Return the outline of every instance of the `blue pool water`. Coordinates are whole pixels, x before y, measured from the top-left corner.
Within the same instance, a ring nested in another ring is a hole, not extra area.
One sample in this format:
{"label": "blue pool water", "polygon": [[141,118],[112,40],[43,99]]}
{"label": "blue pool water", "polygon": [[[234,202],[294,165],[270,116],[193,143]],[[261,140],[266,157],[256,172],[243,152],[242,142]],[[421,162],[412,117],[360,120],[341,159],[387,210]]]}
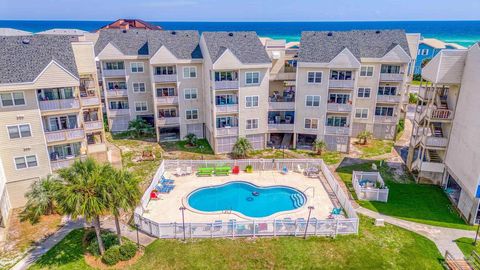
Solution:
{"label": "blue pool water", "polygon": [[188,204],[194,209],[205,212],[213,212],[227,210],[235,211],[249,217],[257,218],[266,217],[279,212],[293,210],[303,206],[306,202],[306,198],[304,194],[296,189],[284,186],[278,186],[260,187],[247,182],[239,181],[235,181],[221,185],[202,188],[196,190],[189,194],[188,199]]}

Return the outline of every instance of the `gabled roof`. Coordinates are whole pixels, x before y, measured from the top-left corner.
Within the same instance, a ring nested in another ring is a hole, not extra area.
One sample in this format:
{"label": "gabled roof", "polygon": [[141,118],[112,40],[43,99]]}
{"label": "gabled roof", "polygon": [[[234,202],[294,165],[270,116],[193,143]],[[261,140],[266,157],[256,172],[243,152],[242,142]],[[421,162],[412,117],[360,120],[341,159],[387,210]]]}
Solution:
{"label": "gabled roof", "polygon": [[78,77],[78,73],[75,60],[74,54],[71,43],[73,41],[77,41],[77,37],[69,36],[34,35],[32,36],[20,36],[0,37],[0,84],[32,82],[36,79],[52,60],[61,66],[73,75]]}
{"label": "gabled roof", "polygon": [[162,27],[147,22],[139,19],[119,19],[115,21],[102,27],[98,30],[97,31],[104,29],[141,29],[158,30],[162,30]]}
{"label": "gabled roof", "polygon": [[32,35],[33,33],[25,31],[12,28],[0,28],[0,36],[21,36]]}
{"label": "gabled roof", "polygon": [[157,31],[141,29],[126,30],[116,29],[107,29],[99,31],[99,37],[95,45],[95,54],[98,55],[109,43],[116,47],[121,52],[126,55],[138,55],[151,56],[155,54],[160,47],[164,46],[178,58],[181,59],[193,59],[202,58],[199,46],[199,35],[197,31]]}
{"label": "gabled roof", "polygon": [[255,64],[272,63],[260,40],[255,32],[203,32],[202,35],[204,38],[212,62],[214,62],[228,49],[244,64]]}
{"label": "gabled roof", "polygon": [[381,58],[391,50],[398,45],[410,56],[406,33],[402,30],[354,30],[352,31],[310,31],[302,32],[301,44],[299,54],[299,61],[302,62],[328,63],[338,55],[343,49],[348,48],[357,59],[364,58]]}
{"label": "gabled roof", "polygon": [[420,43],[424,44],[436,49],[444,49],[448,46],[455,49],[466,49],[466,47],[460,45],[455,43],[447,43],[437,39],[431,38],[425,38],[421,40],[420,39]]}

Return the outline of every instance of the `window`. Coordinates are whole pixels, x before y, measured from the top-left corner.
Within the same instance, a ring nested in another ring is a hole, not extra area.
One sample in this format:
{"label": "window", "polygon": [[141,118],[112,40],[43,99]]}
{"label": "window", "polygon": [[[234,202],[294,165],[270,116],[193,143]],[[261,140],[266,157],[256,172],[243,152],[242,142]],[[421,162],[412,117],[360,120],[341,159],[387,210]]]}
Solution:
{"label": "window", "polygon": [[20,125],[6,126],[9,134],[9,138],[12,139],[28,137],[31,137],[31,129],[29,124],[24,124]]}
{"label": "window", "polygon": [[172,75],[176,74],[176,70],[175,66],[157,66],[159,67],[155,67],[155,75]]}
{"label": "window", "polygon": [[246,129],[257,129],[258,127],[258,119],[247,119],[246,122]]}
{"label": "window", "polygon": [[110,101],[110,109],[115,110],[125,109],[129,109],[129,105],[128,101],[122,100],[118,101]]}
{"label": "window", "polygon": [[159,114],[159,118],[166,118],[173,117],[177,117],[177,112],[176,108],[167,108],[163,109],[160,109],[158,110]]}
{"label": "window", "polygon": [[37,157],[34,155],[28,155],[30,156],[18,157],[14,158],[16,169],[21,169],[34,167],[38,166]]}
{"label": "window", "polygon": [[371,88],[358,88],[357,97],[360,98],[370,98],[371,92]]}
{"label": "window", "polygon": [[393,116],[394,110],[394,108],[392,107],[376,107],[375,111],[375,115],[378,116]]}
{"label": "window", "polygon": [[429,49],[420,49],[418,54],[424,56],[424,55],[428,55],[429,51]]}
{"label": "window", "polygon": [[330,103],[345,104],[349,103],[350,95],[346,94],[331,93],[329,96],[329,100],[328,102]]}
{"label": "window", "polygon": [[170,87],[165,87],[163,88],[157,88],[156,91],[157,97],[172,96],[176,96],[175,89],[176,88]]}
{"label": "window", "polygon": [[0,94],[0,96],[1,102],[3,107],[15,106],[19,106],[24,105],[26,104],[23,92],[12,92],[10,93],[4,93]]}
{"label": "window", "polygon": [[259,80],[260,74],[259,72],[246,72],[245,75],[245,82],[247,85],[258,84],[259,84]]}
{"label": "window", "polygon": [[259,97],[257,96],[247,96],[246,99],[246,107],[249,108],[253,107],[257,107],[259,106],[258,101]]}
{"label": "window", "polygon": [[351,80],[353,79],[352,75],[352,71],[348,71],[342,70],[340,71],[336,70],[332,70],[330,79],[333,80]]}
{"label": "window", "polygon": [[373,66],[362,66],[360,72],[360,76],[363,77],[371,77],[373,76],[374,68]]}
{"label": "window", "polygon": [[381,73],[392,74],[400,74],[400,66],[398,65],[382,65],[381,68]]}
{"label": "window", "polygon": [[320,105],[320,96],[306,96],[306,106],[309,107],[319,107]]}
{"label": "window", "polygon": [[366,108],[357,108],[355,111],[355,118],[362,119],[367,119],[368,117],[368,109]]}
{"label": "window", "polygon": [[189,120],[193,120],[198,119],[198,111],[197,109],[194,109],[190,110],[186,110],[186,119]]}
{"label": "window", "polygon": [[144,63],[140,62],[135,62],[131,63],[131,72],[134,73],[143,73],[144,71]]}
{"label": "window", "polygon": [[321,83],[322,77],[322,72],[308,72],[308,83],[312,83],[310,84],[317,83]]}
{"label": "window", "polygon": [[136,92],[144,92],[142,93],[146,92],[145,83],[141,82],[134,82],[133,85],[133,91]]}
{"label": "window", "polygon": [[224,117],[217,117],[216,120],[216,128],[237,127],[238,125],[238,119],[234,117],[230,116],[226,116]]}
{"label": "window", "polygon": [[305,119],[304,124],[304,128],[307,129],[318,129],[318,119],[306,118]]}
{"label": "window", "polygon": [[122,62],[109,62],[105,63],[105,69],[108,70],[123,70],[124,68],[124,63]]}
{"label": "window", "polygon": [[69,129],[73,129],[78,128],[78,124],[77,117],[76,115],[69,115],[67,116],[57,116],[49,117],[49,131],[55,131]]}
{"label": "window", "polygon": [[74,89],[71,87],[67,87],[65,88],[57,88],[39,89],[37,90],[37,94],[39,101],[54,100],[74,99],[75,97]]}
{"label": "window", "polygon": [[197,97],[198,93],[196,88],[192,88],[190,89],[184,89],[184,96],[186,100],[193,100],[197,99]]}
{"label": "window", "polygon": [[236,72],[228,71],[223,71],[219,72],[215,72],[215,81],[236,81],[237,79],[237,74]]}
{"label": "window", "polygon": [[140,102],[135,102],[135,111],[138,112],[144,112],[148,110],[147,103],[148,102],[142,101]]}
{"label": "window", "polygon": [[327,119],[327,126],[345,127],[347,127],[347,118],[342,116],[328,116]]}
{"label": "window", "polygon": [[396,95],[396,88],[398,87],[390,86],[380,86],[378,89],[378,95]]}
{"label": "window", "polygon": [[196,67],[184,67],[183,70],[183,78],[196,78],[197,76],[197,71]]}
{"label": "window", "polygon": [[230,94],[225,94],[221,95],[217,95],[215,98],[216,101],[215,102],[216,105],[229,105],[238,104],[237,96]]}
{"label": "window", "polygon": [[123,89],[127,89],[126,82],[124,81],[109,81],[111,82],[107,82],[108,89],[110,90]]}

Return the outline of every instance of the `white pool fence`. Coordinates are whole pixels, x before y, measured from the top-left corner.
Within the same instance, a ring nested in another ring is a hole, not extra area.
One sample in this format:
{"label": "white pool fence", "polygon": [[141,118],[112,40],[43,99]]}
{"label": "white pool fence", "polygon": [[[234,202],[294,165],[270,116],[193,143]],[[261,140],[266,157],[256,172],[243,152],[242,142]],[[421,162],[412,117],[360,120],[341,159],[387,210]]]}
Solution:
{"label": "white pool fence", "polygon": [[[171,238],[182,239],[185,234],[185,238],[210,238],[271,236],[303,236],[304,234],[320,236],[333,236],[347,234],[358,234],[359,219],[348,197],[340,186],[327,166],[321,159],[248,159],[246,160],[164,160],[159,167],[149,186],[142,197],[140,205],[135,209],[134,216],[135,225],[142,231],[152,236],[160,238]],[[176,222],[168,223],[158,223],[143,216],[144,211],[147,207],[150,199],[150,194],[166,171],[174,171],[178,168],[185,170],[190,166],[194,172],[201,167],[232,166],[239,166],[242,171],[247,165],[251,165],[254,171],[265,171],[280,170],[285,166],[291,171],[295,171],[314,167],[319,169],[324,175],[346,214],[345,218],[341,217],[323,220],[311,218],[307,225],[307,221],[299,219],[295,220],[281,219],[275,220],[230,221],[218,221],[206,223],[194,223],[186,222],[185,224]]]}
{"label": "white pool fence", "polygon": [[[384,181],[379,172],[373,172],[353,171],[352,176],[352,184],[354,188],[356,194],[359,200],[377,201],[386,202],[388,201],[389,189],[385,185]],[[371,187],[367,182],[365,185],[361,185],[361,181],[366,181],[370,183]]]}

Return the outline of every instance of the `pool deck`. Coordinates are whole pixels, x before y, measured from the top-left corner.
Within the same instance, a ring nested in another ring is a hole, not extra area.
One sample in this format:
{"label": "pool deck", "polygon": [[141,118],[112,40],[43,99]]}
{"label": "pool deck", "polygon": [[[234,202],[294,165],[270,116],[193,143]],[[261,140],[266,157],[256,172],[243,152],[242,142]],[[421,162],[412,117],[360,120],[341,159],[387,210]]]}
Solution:
{"label": "pool deck", "polygon": [[[290,172],[286,175],[272,171],[260,171],[252,173],[246,173],[242,172],[238,175],[203,177],[198,177],[194,174],[186,176],[179,177],[172,175],[172,172],[166,172],[165,177],[175,180],[176,187],[168,194],[161,194],[160,200],[150,200],[144,212],[143,216],[156,222],[161,223],[182,222],[182,216],[179,207],[184,206],[188,208],[185,211],[185,222],[213,222],[217,220],[228,221],[235,218],[238,221],[254,219],[243,217],[234,213],[199,213],[191,210],[189,206],[184,204],[185,198],[193,191],[199,188],[215,185],[218,185],[233,181],[246,181],[259,186],[263,186],[282,185],[292,187],[304,192],[307,197],[307,203],[299,209],[292,211],[280,213],[264,218],[264,220],[280,219],[288,217],[293,219],[302,218],[307,219],[308,215],[308,206],[315,206],[311,216],[320,219],[326,219],[334,206],[323,186],[321,182],[318,178],[310,178],[299,173],[294,172]],[[262,218],[253,218],[256,220],[262,220]]]}

